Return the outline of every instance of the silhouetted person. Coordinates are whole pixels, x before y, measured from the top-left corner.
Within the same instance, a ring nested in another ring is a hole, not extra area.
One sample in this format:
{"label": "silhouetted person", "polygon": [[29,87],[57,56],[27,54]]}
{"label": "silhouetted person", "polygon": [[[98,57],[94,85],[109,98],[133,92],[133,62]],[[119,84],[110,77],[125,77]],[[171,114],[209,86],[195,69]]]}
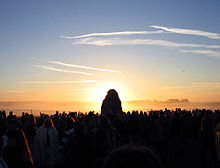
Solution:
{"label": "silhouetted person", "polygon": [[58,134],[55,127],[54,126],[52,120],[48,118],[44,121],[44,125],[39,128],[36,132],[36,135],[34,140],[33,157],[34,161],[36,165],[37,166],[41,168],[53,168],[57,165],[56,164],[58,157]]}
{"label": "silhouetted person", "polygon": [[69,168],[78,168],[76,167],[83,168],[92,168],[96,167],[96,150],[95,141],[94,137],[88,134],[86,126],[83,120],[81,120],[76,127],[76,132],[75,134],[70,141],[69,151],[67,157],[67,162],[66,167]]}
{"label": "silhouetted person", "polygon": [[7,148],[6,155],[6,160],[5,160],[9,168],[19,167],[26,168],[33,168],[34,166],[31,153],[28,145],[26,137],[23,131],[19,129],[15,129],[14,131],[13,129],[13,134],[10,136],[9,136]]}
{"label": "silhouetted person", "polygon": [[75,130],[75,120],[70,116],[68,116],[65,121],[65,131],[61,140],[61,146],[58,148],[60,148],[60,152],[62,153],[63,160],[66,161],[68,156],[67,156],[69,149],[71,137],[72,139],[73,137],[74,136],[76,131]]}
{"label": "silhouetted person", "polygon": [[[70,112],[69,114],[56,112],[53,116],[42,113],[36,117],[36,123],[33,115],[24,112],[21,117],[15,117],[12,112],[6,117],[5,111],[0,111],[0,155],[10,167],[24,167],[29,164],[31,159],[29,152],[25,152],[25,145],[21,146],[22,138],[17,138],[15,131],[18,128],[23,129],[26,135],[29,140],[35,139],[34,144],[33,157],[36,168],[55,167],[60,167],[75,168],[80,167],[99,168],[103,167],[104,159],[114,150],[123,145],[133,145],[141,147],[147,146],[158,156],[165,166],[170,168],[183,167],[192,168],[196,167],[205,168],[214,168],[219,167],[219,140],[219,134],[220,110],[213,111],[204,109],[202,110],[196,109],[192,111],[188,110],[182,110],[178,108],[175,110],[152,110],[148,113],[139,111],[112,113],[114,111],[123,111],[110,109],[121,109],[120,100],[115,92],[111,90],[104,101],[102,111],[105,115],[92,112],[87,113],[82,113]],[[148,161],[145,157],[145,150],[131,148],[127,149],[117,149],[117,156],[114,151],[109,158],[117,165],[120,159],[119,165],[124,165],[129,164],[128,167],[134,162],[136,168],[145,161],[149,163],[157,163],[152,160]],[[65,146],[65,152],[57,150],[58,143]],[[58,162],[57,156],[60,152],[66,153]],[[39,129],[34,134],[36,124]],[[113,163],[108,160],[105,167],[109,168],[107,163]],[[115,96],[119,103],[115,103]],[[55,131],[59,129],[59,134]],[[22,157],[26,153],[24,158]]]}
{"label": "silhouetted person", "polygon": [[72,117],[68,116],[66,119],[65,124],[65,130],[64,135],[61,142],[62,142],[65,147],[65,143],[66,145],[75,133],[75,127],[74,129],[75,125],[75,121]]}
{"label": "silhouetted person", "polygon": [[8,117],[7,118],[7,122],[10,122],[11,120],[17,118],[15,117],[17,116],[13,115],[13,111],[10,111]]}
{"label": "silhouetted person", "polygon": [[107,93],[106,97],[105,98],[102,103],[101,110],[101,114],[104,114],[109,117],[109,118],[112,122],[112,118],[116,116],[117,114],[122,113],[122,110],[121,101],[116,90],[112,89],[110,89]]}
{"label": "silhouetted person", "polygon": [[162,167],[160,162],[156,155],[146,148],[138,149],[139,148],[127,147],[122,147],[112,152],[107,159],[105,164],[104,167],[105,168],[160,168]]}
{"label": "silhouetted person", "polygon": [[3,111],[1,112],[0,110],[0,136],[2,136],[6,133],[7,121],[5,120],[7,120],[5,111]]}
{"label": "silhouetted person", "polygon": [[219,121],[216,127],[216,136],[215,141],[216,147],[217,159],[219,166],[220,164],[220,123]]}
{"label": "silhouetted person", "polygon": [[36,129],[36,119],[34,115],[32,114],[30,115],[29,115],[27,119],[24,123],[24,130],[29,146],[32,151],[33,148],[33,143],[35,135]]}
{"label": "silhouetted person", "polygon": [[0,157],[0,167],[3,168],[8,168],[5,162],[1,156]]}

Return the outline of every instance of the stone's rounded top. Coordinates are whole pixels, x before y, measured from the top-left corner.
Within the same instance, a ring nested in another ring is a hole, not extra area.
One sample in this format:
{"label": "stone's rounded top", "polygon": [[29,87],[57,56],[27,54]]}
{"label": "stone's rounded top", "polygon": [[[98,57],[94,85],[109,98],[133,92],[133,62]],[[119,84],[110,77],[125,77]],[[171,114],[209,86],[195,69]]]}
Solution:
{"label": "stone's rounded top", "polygon": [[111,99],[113,100],[116,99],[114,100],[118,99],[119,99],[119,97],[117,91],[114,89],[110,89],[107,93],[107,94],[105,98],[106,99]]}
{"label": "stone's rounded top", "polygon": [[116,90],[114,89],[110,89],[107,93],[107,95],[117,95],[118,97],[118,94]]}

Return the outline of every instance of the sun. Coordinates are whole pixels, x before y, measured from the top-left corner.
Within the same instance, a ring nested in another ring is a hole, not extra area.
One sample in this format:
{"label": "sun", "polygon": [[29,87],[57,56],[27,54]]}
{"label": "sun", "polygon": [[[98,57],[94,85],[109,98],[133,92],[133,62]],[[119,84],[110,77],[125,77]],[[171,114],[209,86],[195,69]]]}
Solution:
{"label": "sun", "polygon": [[93,99],[95,101],[102,101],[105,97],[108,91],[108,90],[113,89],[115,89],[117,91],[120,98],[121,99],[125,98],[124,97],[124,90],[123,86],[122,88],[120,84],[111,82],[107,82],[109,83],[105,83],[103,84],[99,87],[95,89],[94,88]]}

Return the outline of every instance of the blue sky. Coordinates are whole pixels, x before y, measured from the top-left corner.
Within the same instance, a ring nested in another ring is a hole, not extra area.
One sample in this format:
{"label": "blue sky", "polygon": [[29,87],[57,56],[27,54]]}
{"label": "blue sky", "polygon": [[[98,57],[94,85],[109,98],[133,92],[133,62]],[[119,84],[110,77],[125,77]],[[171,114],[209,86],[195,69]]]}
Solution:
{"label": "blue sky", "polygon": [[[82,1],[64,1],[46,0],[9,1],[0,1],[0,60],[0,71],[1,81],[0,90],[1,100],[55,100],[59,101],[68,100],[90,100],[97,99],[90,95],[103,91],[103,88],[114,87],[118,88],[124,100],[141,99],[155,99],[162,100],[170,98],[188,98],[193,101],[220,101],[220,37],[220,0],[206,0],[173,0],[161,1],[141,0]],[[51,63],[50,60],[73,65],[86,66],[86,68],[69,66]],[[100,69],[120,71],[122,73],[103,71],[97,70]],[[78,74],[78,72],[92,73],[93,75]],[[90,34],[93,33],[110,33],[110,35],[102,34]],[[87,35],[84,37],[76,38],[81,35]]]}

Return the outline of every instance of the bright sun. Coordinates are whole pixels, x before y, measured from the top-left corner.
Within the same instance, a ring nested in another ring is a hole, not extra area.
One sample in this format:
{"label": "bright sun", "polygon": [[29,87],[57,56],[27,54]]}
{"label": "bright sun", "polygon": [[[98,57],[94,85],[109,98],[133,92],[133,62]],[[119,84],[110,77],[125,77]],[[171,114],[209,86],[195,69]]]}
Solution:
{"label": "bright sun", "polygon": [[122,88],[119,84],[115,83],[106,83],[95,89],[94,90],[93,97],[95,102],[96,101],[102,101],[105,97],[108,91],[108,90],[113,89],[114,89],[118,92],[120,100],[121,99],[125,98],[124,97],[124,91],[123,86]]}

